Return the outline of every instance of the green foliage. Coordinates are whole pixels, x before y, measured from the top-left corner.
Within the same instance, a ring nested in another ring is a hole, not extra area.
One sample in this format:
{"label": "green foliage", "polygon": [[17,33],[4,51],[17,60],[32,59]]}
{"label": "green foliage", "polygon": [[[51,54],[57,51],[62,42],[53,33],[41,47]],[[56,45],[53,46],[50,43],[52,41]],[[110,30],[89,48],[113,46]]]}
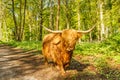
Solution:
{"label": "green foliage", "polygon": [[20,42],[10,41],[12,42],[8,42],[4,43],[14,47],[21,48],[27,50],[33,49],[40,50],[41,50],[42,46],[42,43],[39,41],[26,41]]}
{"label": "green foliage", "polygon": [[[99,49],[98,48],[97,46],[99,46],[95,43],[79,43],[81,44],[77,44],[74,52],[77,53],[79,53],[84,55],[93,55],[97,52],[95,50]],[[92,53],[93,54],[91,54],[91,53]]]}
{"label": "green foliage", "polygon": [[101,42],[93,43],[81,43],[76,45],[76,48],[75,53],[79,53],[87,55],[85,54],[89,55],[100,54],[110,55],[109,56],[119,53],[120,53],[120,33],[113,35],[109,38]]}
{"label": "green foliage", "polygon": [[0,39],[0,44],[4,44],[3,43]]}
{"label": "green foliage", "polygon": [[104,45],[109,46],[109,50],[112,51],[114,50],[116,52],[120,52],[120,33],[116,34],[113,35],[102,43],[103,45],[101,46],[106,46]]}

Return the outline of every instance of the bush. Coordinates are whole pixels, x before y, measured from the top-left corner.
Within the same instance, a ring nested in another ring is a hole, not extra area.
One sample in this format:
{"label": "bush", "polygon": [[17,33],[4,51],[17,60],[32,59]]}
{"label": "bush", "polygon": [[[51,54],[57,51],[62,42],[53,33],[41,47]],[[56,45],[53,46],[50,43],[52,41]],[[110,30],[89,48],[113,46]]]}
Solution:
{"label": "bush", "polygon": [[120,53],[120,33],[117,34],[115,34],[110,37],[107,39],[103,41],[98,43],[99,42],[95,43],[96,42],[92,43],[85,43],[77,44],[76,46],[75,53],[78,53],[90,55],[99,54],[103,54],[112,55],[112,53],[116,54],[114,53]]}
{"label": "bush", "polygon": [[116,34],[115,34],[111,36],[111,37],[104,41],[104,45],[105,44],[108,46],[110,46],[110,50],[113,50],[117,52],[120,52],[120,33]]}

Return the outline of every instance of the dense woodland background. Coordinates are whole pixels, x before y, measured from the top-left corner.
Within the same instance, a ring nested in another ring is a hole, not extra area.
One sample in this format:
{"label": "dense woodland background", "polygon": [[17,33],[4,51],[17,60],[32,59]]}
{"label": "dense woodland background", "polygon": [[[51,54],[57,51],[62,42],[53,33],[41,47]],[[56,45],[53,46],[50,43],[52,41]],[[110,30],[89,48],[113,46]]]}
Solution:
{"label": "dense woodland background", "polygon": [[96,28],[92,32],[88,34],[83,36],[82,39],[83,42],[88,41],[100,41],[105,40],[111,36],[120,32],[120,0],[0,0],[0,40],[3,41],[41,41],[44,35],[48,32],[44,30],[42,25],[43,25],[53,30],[62,30],[67,28],[70,29],[82,30],[86,30],[90,28],[94,25],[96,24]]}
{"label": "dense woodland background", "polygon": [[[70,78],[64,80],[80,80],[78,79],[86,80],[90,79],[94,80],[98,79],[99,80],[120,80],[120,0],[0,0],[0,44],[5,44],[19,48],[21,48],[28,51],[33,49],[38,51],[38,53],[31,53],[34,54],[40,54],[42,47],[42,40],[44,36],[49,33],[45,30],[44,30],[43,26],[45,26],[53,30],[75,29],[76,30],[87,30],[93,26],[96,25],[95,29],[91,32],[85,35],[84,34],[80,40],[78,40],[82,43],[77,43],[74,52],[73,57],[76,61],[81,63],[80,66],[73,64],[75,61],[71,62],[73,67],[75,67],[75,69],[80,68],[82,64],[84,65],[88,65],[90,66],[85,69],[89,71],[81,70],[77,72],[79,73],[71,76],[67,76]],[[93,77],[94,79],[91,78]],[[83,79],[82,78],[83,75]]]}

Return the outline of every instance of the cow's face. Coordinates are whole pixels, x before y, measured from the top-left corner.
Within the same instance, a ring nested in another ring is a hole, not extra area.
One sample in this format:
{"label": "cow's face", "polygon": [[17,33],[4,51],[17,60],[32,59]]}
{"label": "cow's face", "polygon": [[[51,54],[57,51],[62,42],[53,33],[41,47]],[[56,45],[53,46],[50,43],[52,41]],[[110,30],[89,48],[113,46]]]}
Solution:
{"label": "cow's face", "polygon": [[71,29],[67,29],[62,32],[62,36],[64,44],[67,49],[65,50],[70,51],[74,50],[75,46],[76,43],[79,38],[80,38],[81,34],[76,31],[76,30]]}

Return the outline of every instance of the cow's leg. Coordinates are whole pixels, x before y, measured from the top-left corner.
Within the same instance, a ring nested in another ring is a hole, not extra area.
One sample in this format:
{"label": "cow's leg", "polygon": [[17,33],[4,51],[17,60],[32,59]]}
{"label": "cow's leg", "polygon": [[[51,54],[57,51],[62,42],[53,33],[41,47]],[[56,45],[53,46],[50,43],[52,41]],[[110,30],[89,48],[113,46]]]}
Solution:
{"label": "cow's leg", "polygon": [[65,65],[65,68],[69,67],[70,64],[69,63]]}
{"label": "cow's leg", "polygon": [[59,70],[60,70],[59,64],[58,66],[56,63],[55,67]]}
{"label": "cow's leg", "polygon": [[48,61],[46,57],[45,58],[45,65],[48,65]]}
{"label": "cow's leg", "polygon": [[70,66],[70,62],[69,62],[65,64],[64,67],[66,68]]}
{"label": "cow's leg", "polygon": [[60,68],[62,75],[66,74],[65,73],[64,67],[61,65]]}
{"label": "cow's leg", "polygon": [[64,68],[64,65],[61,63],[60,65],[59,63],[59,68],[62,74],[63,76],[65,72]]}

